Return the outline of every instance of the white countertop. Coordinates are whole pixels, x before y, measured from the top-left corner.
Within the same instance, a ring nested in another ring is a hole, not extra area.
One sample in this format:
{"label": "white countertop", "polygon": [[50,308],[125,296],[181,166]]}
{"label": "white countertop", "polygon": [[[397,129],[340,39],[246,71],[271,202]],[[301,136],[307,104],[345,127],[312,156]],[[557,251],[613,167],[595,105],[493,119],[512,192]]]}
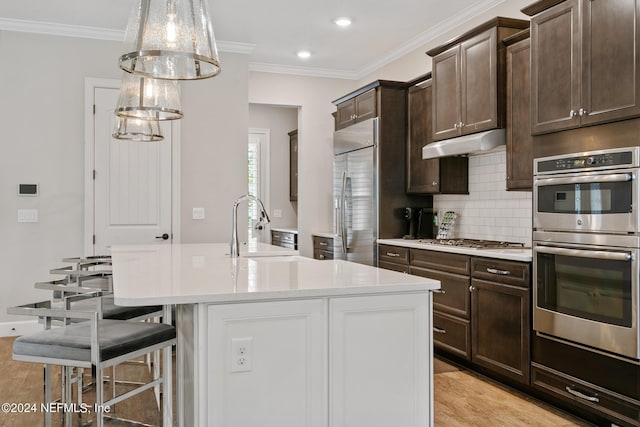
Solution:
{"label": "white countertop", "polygon": [[282,227],[273,227],[272,226],[271,231],[276,231],[289,233],[298,234],[298,230],[294,228]]}
{"label": "white countertop", "polygon": [[380,239],[376,241],[380,244],[382,244],[429,250],[461,254],[475,256],[526,262],[532,262],[532,248],[486,249],[451,246],[423,243],[416,240],[396,239]]}
{"label": "white countertop", "polygon": [[[165,304],[220,303],[297,298],[305,298],[382,293],[417,292],[440,288],[439,281],[339,260],[323,261],[297,256],[268,256],[229,258],[229,244],[174,244],[170,245],[124,245],[112,247],[114,303],[125,306]],[[274,247],[272,254],[279,252],[281,248]],[[268,251],[263,247],[263,255]]]}

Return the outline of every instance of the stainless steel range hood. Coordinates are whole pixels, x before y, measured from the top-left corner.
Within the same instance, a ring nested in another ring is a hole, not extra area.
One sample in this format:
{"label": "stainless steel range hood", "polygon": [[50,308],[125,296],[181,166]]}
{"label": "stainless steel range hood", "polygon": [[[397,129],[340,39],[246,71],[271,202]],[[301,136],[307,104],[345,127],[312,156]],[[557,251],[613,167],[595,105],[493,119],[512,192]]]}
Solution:
{"label": "stainless steel range hood", "polygon": [[479,154],[491,150],[496,147],[506,143],[506,129],[496,129],[489,131],[453,138],[432,143],[424,146],[422,150],[422,155],[423,159],[469,154]]}

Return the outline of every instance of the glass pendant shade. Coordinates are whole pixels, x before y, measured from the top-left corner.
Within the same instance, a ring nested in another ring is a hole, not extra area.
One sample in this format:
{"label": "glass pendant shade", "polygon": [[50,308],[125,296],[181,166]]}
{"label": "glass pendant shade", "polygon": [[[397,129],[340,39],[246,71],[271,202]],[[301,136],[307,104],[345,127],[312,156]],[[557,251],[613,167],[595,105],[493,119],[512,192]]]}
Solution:
{"label": "glass pendant shade", "polygon": [[135,118],[146,120],[171,120],[183,118],[179,94],[178,85],[176,81],[154,79],[127,73],[123,74],[118,103],[115,113],[120,117]]}
{"label": "glass pendant shade", "polygon": [[220,72],[220,64],[210,19],[207,11],[206,0],[137,0],[127,26],[124,44],[124,53],[119,60],[120,67],[125,71],[160,79],[183,80],[203,79],[215,76]]}
{"label": "glass pendant shade", "polygon": [[154,142],[161,141],[164,139],[159,122],[155,120],[143,120],[116,116],[116,121],[114,130],[112,135],[115,139],[122,140],[142,142]]}

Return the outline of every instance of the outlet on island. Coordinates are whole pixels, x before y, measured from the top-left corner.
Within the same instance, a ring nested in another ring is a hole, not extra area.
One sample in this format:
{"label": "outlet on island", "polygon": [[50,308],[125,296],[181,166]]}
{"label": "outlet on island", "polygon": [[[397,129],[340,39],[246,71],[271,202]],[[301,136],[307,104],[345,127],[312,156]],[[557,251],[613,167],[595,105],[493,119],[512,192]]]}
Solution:
{"label": "outlet on island", "polygon": [[253,337],[244,337],[242,338],[232,338],[231,343],[231,372],[244,372],[251,371],[252,367],[253,343]]}

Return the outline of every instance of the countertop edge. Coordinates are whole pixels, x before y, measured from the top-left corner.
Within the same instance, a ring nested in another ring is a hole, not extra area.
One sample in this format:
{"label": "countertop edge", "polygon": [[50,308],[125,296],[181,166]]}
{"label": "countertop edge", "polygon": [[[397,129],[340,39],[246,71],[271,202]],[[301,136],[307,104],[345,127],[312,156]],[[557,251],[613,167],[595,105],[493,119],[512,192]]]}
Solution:
{"label": "countertop edge", "polygon": [[524,262],[532,262],[533,256],[530,248],[518,249],[486,249],[468,248],[448,246],[433,245],[402,239],[379,239],[376,243],[381,244],[404,247],[427,250],[461,254],[478,257],[491,258]]}
{"label": "countertop edge", "polygon": [[364,286],[348,288],[313,289],[285,291],[262,292],[235,294],[196,295],[172,296],[169,301],[164,297],[145,296],[140,298],[122,297],[114,296],[115,305],[127,306],[148,305],[183,304],[223,304],[249,302],[260,302],[322,298],[331,298],[409,293],[424,293],[440,288],[440,281],[419,277],[415,284],[395,284]]}

